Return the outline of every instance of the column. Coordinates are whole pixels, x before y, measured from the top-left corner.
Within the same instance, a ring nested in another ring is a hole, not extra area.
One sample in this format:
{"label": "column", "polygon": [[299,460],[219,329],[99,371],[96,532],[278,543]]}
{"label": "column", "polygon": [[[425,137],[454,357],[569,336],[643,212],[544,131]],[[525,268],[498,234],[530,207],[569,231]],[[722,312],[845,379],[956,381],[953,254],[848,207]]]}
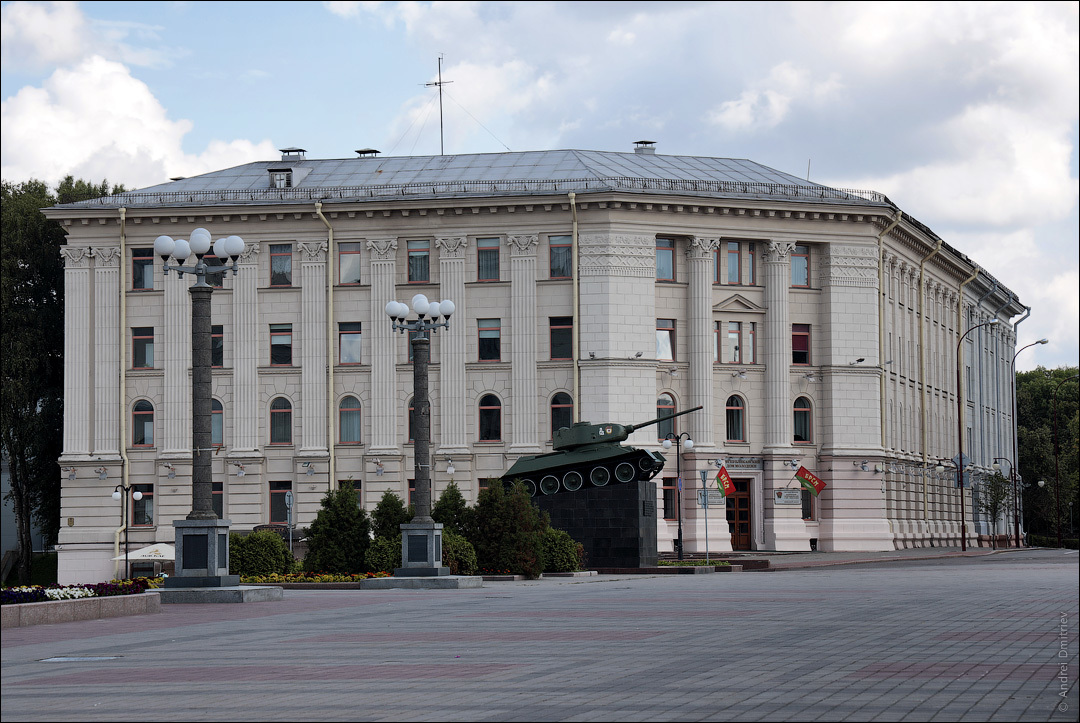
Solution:
{"label": "column", "polygon": [[458,308],[450,320],[450,328],[440,330],[439,371],[439,387],[437,391],[439,402],[441,435],[437,453],[468,454],[466,386],[465,366],[466,362],[465,294],[465,261],[466,237],[439,237],[434,242],[439,249],[440,283],[442,299],[451,299]]}
{"label": "column", "polygon": [[684,406],[690,408],[700,405],[704,409],[687,416],[687,426],[697,447],[709,448],[714,446],[713,437],[713,395],[712,391],[714,334],[712,327],[712,275],[714,254],[719,246],[721,239],[694,237],[688,247],[687,252],[689,285],[687,300],[690,398]]}
{"label": "column", "polygon": [[232,353],[233,365],[233,399],[234,409],[230,410],[233,416],[233,452],[257,452],[260,446],[259,429],[263,411],[260,407],[258,391],[258,369],[260,353],[268,355],[268,349],[260,346],[260,336],[258,305],[258,292],[259,274],[258,255],[261,247],[257,243],[249,243],[239,260],[238,274],[230,278],[233,285],[230,335],[226,339]]}
{"label": "column", "polygon": [[[95,247],[92,252],[94,259],[94,322],[93,326],[94,362],[94,425],[93,452],[99,456],[118,458],[124,441],[119,439],[119,419],[122,398],[119,385],[120,344],[126,342],[126,334],[119,327],[119,305],[124,298],[124,292],[119,285],[120,247]],[[159,339],[162,331],[155,328],[155,334]]]}
{"label": "column", "polygon": [[385,304],[395,298],[396,262],[397,240],[392,238],[368,240],[366,245],[371,254],[371,308],[370,332],[364,335],[370,335],[371,365],[371,444],[367,454],[400,454],[398,435],[398,412],[396,359],[400,353],[407,353],[404,336],[393,333],[390,320],[385,313]]}
{"label": "column", "polygon": [[512,454],[535,454],[540,452],[538,431],[536,295],[538,234],[508,236],[511,255],[511,314],[510,345],[511,377],[514,394],[511,401],[511,442],[508,452]]}
{"label": "column", "polygon": [[327,397],[327,365],[333,363],[333,359],[326,359],[327,292],[326,283],[327,241],[298,243],[301,256],[301,333],[300,337],[301,395],[300,401],[301,437],[300,455],[323,456],[328,454],[326,416],[326,408],[334,402]]}
{"label": "column", "polygon": [[92,389],[88,349],[92,348],[90,341],[93,331],[90,318],[91,300],[90,273],[90,257],[88,249],[68,246],[59,249],[64,261],[65,320],[64,407],[63,456],[89,458],[91,421],[90,415]]}

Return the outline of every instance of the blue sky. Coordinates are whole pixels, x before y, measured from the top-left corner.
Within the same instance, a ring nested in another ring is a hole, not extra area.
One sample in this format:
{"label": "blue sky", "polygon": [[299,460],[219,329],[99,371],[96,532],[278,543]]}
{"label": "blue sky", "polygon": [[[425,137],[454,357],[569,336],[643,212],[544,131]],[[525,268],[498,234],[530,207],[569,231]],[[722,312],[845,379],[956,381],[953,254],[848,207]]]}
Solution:
{"label": "blue sky", "polygon": [[749,159],[820,183],[880,191],[1014,290],[1033,313],[1019,328],[1020,345],[1048,336],[1051,343],[1022,352],[1017,367],[1077,365],[1080,318],[1078,111],[1080,104],[1080,3],[1056,3],[348,2],[3,2],[2,7],[2,171],[5,182],[38,178],[53,183],[67,174],[137,187],[275,156],[277,148],[299,145],[315,158],[352,157],[354,149],[372,147],[392,156],[439,153],[438,98],[430,87],[443,54],[446,153],[572,148],[629,151],[636,139],[656,140],[659,153]]}

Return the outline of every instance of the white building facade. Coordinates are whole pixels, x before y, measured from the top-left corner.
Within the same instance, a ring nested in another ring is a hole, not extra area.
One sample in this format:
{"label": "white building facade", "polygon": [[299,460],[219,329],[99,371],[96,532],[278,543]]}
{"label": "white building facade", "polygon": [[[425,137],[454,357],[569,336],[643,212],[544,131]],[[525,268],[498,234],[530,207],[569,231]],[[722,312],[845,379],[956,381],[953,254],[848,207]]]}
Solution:
{"label": "white building facade", "polygon": [[[636,423],[699,405],[703,410],[634,433],[627,444],[657,450],[666,432],[688,433],[695,443],[677,466],[673,451],[657,482],[659,550],[671,550],[681,514],[686,550],[875,550],[960,543],[961,497],[952,471],[935,468],[958,453],[957,430],[975,472],[1011,451],[1014,320],[1026,311],[1015,295],[881,195],[816,186],[748,161],[657,155],[644,145],[635,153],[560,151],[437,157],[307,160],[299,149],[286,149],[281,160],[247,165],[108,198],[45,210],[65,226],[65,414],[59,575],[62,583],[111,578],[123,534],[134,547],[172,540],[172,523],[191,509],[190,277],[165,276],[151,250],[158,235],[186,238],[195,227],[244,238],[249,248],[213,294],[214,496],[216,509],[239,531],[286,522],[284,498],[291,491],[295,525],[310,524],[327,489],[352,485],[369,511],[388,489],[407,499],[414,461],[409,426],[412,380],[408,340],[392,331],[383,307],[420,293],[458,305],[449,327],[431,339],[433,501],[453,478],[470,503],[488,478],[500,476],[519,456],[551,451],[552,430],[573,421]],[[722,458],[738,488],[722,508],[698,508],[699,470],[715,470]],[[821,496],[779,505],[777,491],[794,487],[800,465],[828,483]],[[125,519],[111,492],[125,481],[144,494]],[[963,525],[973,545],[982,531],[969,488]]]}

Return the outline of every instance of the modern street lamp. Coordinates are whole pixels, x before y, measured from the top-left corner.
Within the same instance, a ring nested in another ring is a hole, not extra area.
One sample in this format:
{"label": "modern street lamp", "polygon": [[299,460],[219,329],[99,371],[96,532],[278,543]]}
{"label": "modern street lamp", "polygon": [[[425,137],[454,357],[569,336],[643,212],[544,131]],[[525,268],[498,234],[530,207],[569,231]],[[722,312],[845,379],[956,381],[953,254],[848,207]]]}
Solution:
{"label": "modern street lamp", "polygon": [[[1016,538],[1015,546],[1020,547],[1019,534],[1019,529],[1016,505],[1017,501],[1017,480],[1015,472],[1015,466],[1012,460],[1006,457],[994,457],[992,467],[996,472],[1000,472],[1001,466],[998,460],[1004,460],[1009,462],[1010,476],[1013,487],[1014,496],[1013,500],[1014,506],[1014,522]],[[997,521],[993,520],[994,528],[992,534],[996,535]]]}
{"label": "modern street lamp", "polygon": [[1064,383],[1079,378],[1080,374],[1061,379],[1055,387],[1053,395],[1054,437],[1055,481],[1055,519],[1057,535],[1057,547],[1062,549],[1063,545],[1061,526],[1062,521],[1061,516],[1060,501],[1061,483],[1059,463],[1059,448],[1058,425],[1057,402],[1057,392]]}
{"label": "modern street lamp", "polygon": [[959,452],[956,467],[956,477],[957,487],[960,491],[961,513],[961,520],[960,531],[962,551],[966,551],[966,518],[963,479],[964,458],[963,451],[963,420],[962,411],[963,397],[961,383],[961,361],[960,350],[964,339],[971,331],[984,326],[992,326],[1000,323],[1000,319],[994,318],[989,321],[978,324],[967,329],[959,338],[956,351],[956,392],[957,404],[958,444]]}
{"label": "modern street lamp", "polygon": [[[1017,447],[1018,427],[1016,397],[1016,359],[1019,353],[1035,345],[1043,345],[1048,343],[1048,339],[1044,338],[1028,344],[1016,351],[1011,362],[1012,398],[1012,460],[1017,459]],[[1014,533],[1017,547],[1021,546],[1019,526],[1019,498],[1017,478],[1013,470],[1012,475],[1014,498]]]}
{"label": "modern street lamp", "polygon": [[[188,240],[159,236],[154,243],[154,253],[162,258],[164,276],[174,269],[181,276],[192,273],[197,281],[190,287],[192,322],[192,509],[184,520],[174,520],[176,556],[176,574],[166,580],[166,587],[194,587],[209,588],[239,585],[239,577],[228,573],[228,542],[230,521],[220,519],[213,508],[212,455],[212,351],[211,298],[214,287],[206,282],[207,274],[224,273],[231,268],[234,276],[238,273],[238,260],[247,248],[243,238],[233,235],[212,242],[210,232],[202,227],[192,231]],[[213,256],[220,260],[221,266],[209,267],[205,259],[212,249]],[[193,266],[183,265],[193,254],[196,260]]]}
{"label": "modern street lamp", "polygon": [[673,444],[680,445],[676,452],[677,470],[677,495],[678,527],[677,556],[679,560],[683,560],[683,543],[682,508],[683,484],[681,473],[681,461],[682,451],[692,449],[694,444],[688,432],[681,433],[668,433],[662,443],[663,449],[670,450]]}
{"label": "modern street lamp", "polygon": [[441,525],[431,518],[430,406],[428,386],[428,368],[430,360],[430,341],[426,332],[436,333],[439,328],[449,329],[449,319],[456,309],[453,301],[430,302],[422,293],[412,298],[412,310],[416,315],[416,320],[408,321],[410,310],[406,304],[392,300],[385,305],[385,313],[390,317],[393,331],[412,333],[413,381],[414,390],[413,394],[414,490],[413,494],[414,518],[408,523],[402,524],[402,567],[394,571],[395,576],[440,576],[448,574],[448,569],[441,566]]}
{"label": "modern street lamp", "polygon": [[129,511],[129,497],[135,501],[140,501],[143,496],[142,492],[137,490],[131,492],[131,486],[126,482],[116,485],[112,494],[113,499],[122,502],[122,517],[124,530],[125,560],[124,580],[130,578],[130,572],[128,555],[129,549],[129,536],[128,536],[130,524]]}

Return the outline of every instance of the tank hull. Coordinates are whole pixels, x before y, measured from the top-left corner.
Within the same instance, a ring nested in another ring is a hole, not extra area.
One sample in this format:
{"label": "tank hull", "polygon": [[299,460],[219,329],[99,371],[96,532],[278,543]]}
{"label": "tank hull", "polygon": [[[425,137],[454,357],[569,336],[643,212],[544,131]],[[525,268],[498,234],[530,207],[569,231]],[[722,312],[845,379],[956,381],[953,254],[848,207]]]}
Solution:
{"label": "tank hull", "polygon": [[533,496],[576,492],[582,489],[650,480],[662,470],[666,461],[661,453],[615,445],[598,445],[590,449],[579,449],[560,451],[521,458],[500,478],[505,484],[520,479]]}

